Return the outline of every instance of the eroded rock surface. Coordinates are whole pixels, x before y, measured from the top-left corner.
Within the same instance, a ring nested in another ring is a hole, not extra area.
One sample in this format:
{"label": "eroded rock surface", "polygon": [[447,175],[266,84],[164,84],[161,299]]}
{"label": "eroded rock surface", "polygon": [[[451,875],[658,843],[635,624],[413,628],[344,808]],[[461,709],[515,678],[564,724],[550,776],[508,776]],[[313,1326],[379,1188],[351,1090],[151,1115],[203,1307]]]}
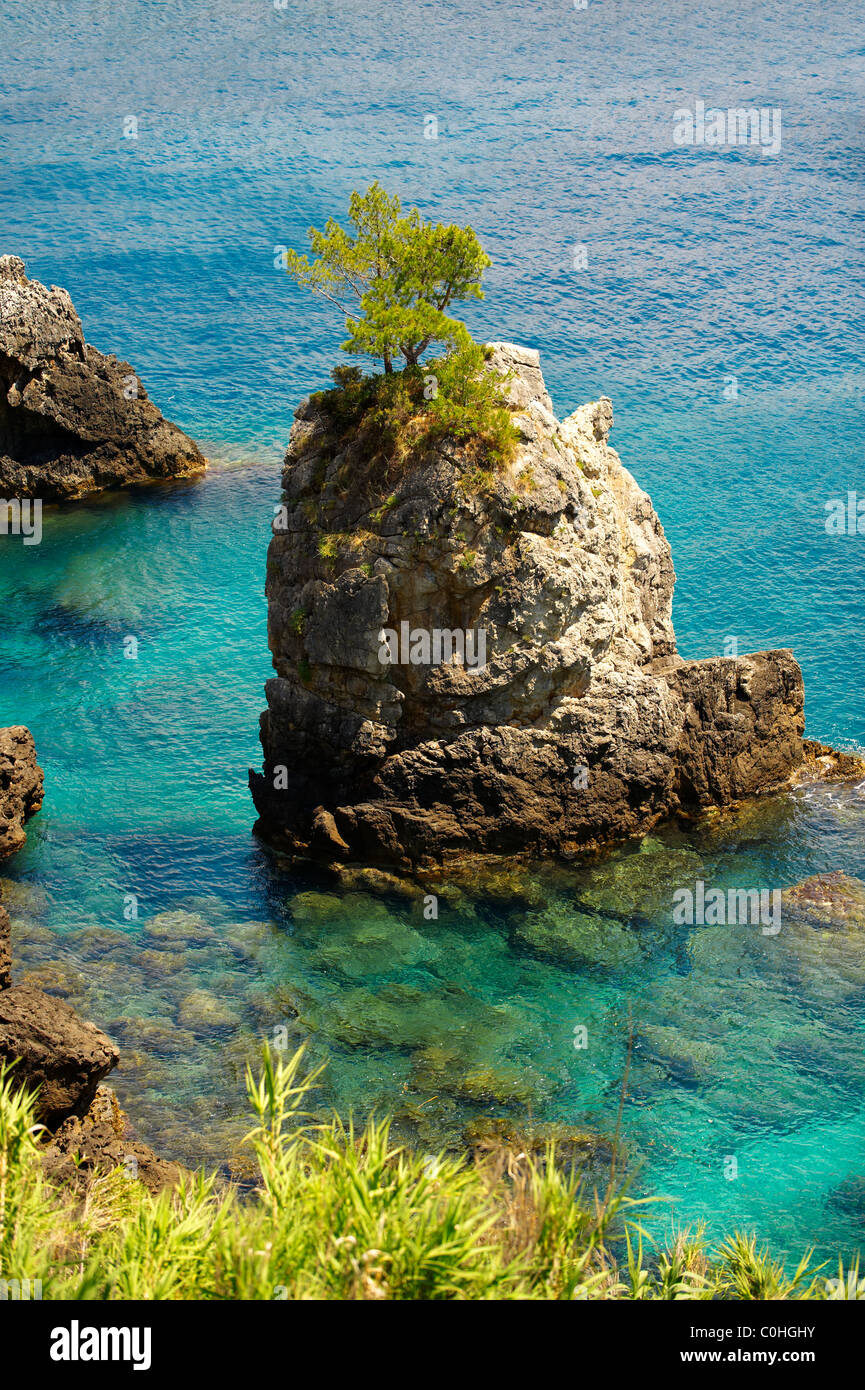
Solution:
{"label": "eroded rock surface", "polygon": [[[269,681],[261,731],[265,769],[250,779],[263,833],[293,853],[409,866],[483,854],[571,857],[643,833],[664,816],[721,804],[783,783],[802,758],[803,690],[800,670],[788,651],[688,663],[678,659],[671,615],[675,577],[670,549],[652,504],[609,445],[612,403],[604,397],[557,421],[533,350],[495,343],[490,367],[505,374],[511,410],[524,438],[515,461],[498,472],[480,470],[470,448],[449,439],[410,453],[394,477],[370,467],[357,440],[344,438],[319,397],[297,410],[283,472],[285,514],[277,520],[268,556],[269,635],[276,676]],[[484,633],[486,662],[382,664],[380,633],[405,631]]]}
{"label": "eroded rock surface", "polygon": [[0,498],[73,499],[95,491],[193,475],[203,471],[207,463],[194,442],[164,417],[150,400],[133,367],[113,356],[106,356],[85,342],[81,324],[66,290],[27,279],[25,265],[17,256],[0,256]]}
{"label": "eroded rock surface", "polygon": [[21,725],[0,729],[0,861],[22,848],[26,839],[23,823],[40,809],[43,799],[43,773],[37,762],[35,745],[30,731]]}
{"label": "eroded rock surface", "polygon": [[0,992],[0,1059],[16,1062],[14,1075],[17,1082],[32,1089],[39,1085],[37,1108],[39,1121],[51,1127],[72,1114],[82,1115],[92,1102],[99,1084],[119,1062],[119,1052],[109,1038],[93,1024],[82,1020],[68,1004],[27,985],[13,985]]}
{"label": "eroded rock surface", "polygon": [[122,1168],[131,1180],[140,1180],[151,1193],[177,1183],[183,1170],[177,1164],[158,1158],[149,1147],[139,1141],[113,1091],[108,1086],[99,1086],[86,1112],[81,1116],[73,1115],[64,1120],[50,1138],[43,1155],[43,1166],[50,1177],[83,1189],[94,1174]]}

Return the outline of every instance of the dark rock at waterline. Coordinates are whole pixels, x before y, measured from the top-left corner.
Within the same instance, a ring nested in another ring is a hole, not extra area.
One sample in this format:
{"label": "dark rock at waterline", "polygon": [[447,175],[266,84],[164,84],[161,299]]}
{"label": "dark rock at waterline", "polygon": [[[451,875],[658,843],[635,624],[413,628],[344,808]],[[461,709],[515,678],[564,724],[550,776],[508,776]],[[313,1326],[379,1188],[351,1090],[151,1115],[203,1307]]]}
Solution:
{"label": "dark rock at waterline", "polygon": [[[557,421],[533,350],[495,343],[489,368],[509,375],[504,389],[523,439],[513,464],[482,470],[472,441],[444,440],[411,448],[398,469],[368,458],[369,442],[350,436],[320,397],[304,402],[296,413],[283,475],[284,507],[268,553],[269,640],[275,669],[260,727],[265,766],[250,778],[261,834],[292,855],[414,868],[489,854],[571,858],[644,834],[663,817],[697,812],[784,785],[803,759],[803,684],[800,669],[788,650],[686,663],[677,656],[671,615],[675,577],[669,545],[651,502],[608,445],[613,406],[605,397]],[[485,633],[485,661],[442,664],[382,663],[380,632]]]}
{"label": "dark rock at waterline", "polygon": [[0,992],[0,1061],[15,1062],[14,1076],[17,1083],[34,1090],[38,1085],[37,1110],[39,1121],[52,1128],[73,1113],[81,1116],[92,1102],[99,1084],[118,1063],[120,1054],[113,1042],[94,1024],[82,1021],[68,1004],[27,985],[12,985]]}
{"label": "dark rock at waterline", "polygon": [[668,678],[681,696],[685,717],[676,751],[672,806],[679,811],[696,811],[711,805],[724,806],[782,784],[799,765],[803,755],[803,682],[800,668],[789,650],[775,650],[733,658],[726,657],[683,663]]}
{"label": "dark rock at waterline", "polygon": [[21,726],[0,729],[0,861],[18,850],[25,844],[24,823],[41,808],[43,798],[43,773],[37,762],[34,740],[28,729]]}
{"label": "dark rock at waterline", "polygon": [[68,1116],[48,1139],[42,1155],[43,1167],[50,1178],[84,1189],[97,1172],[105,1173],[122,1167],[130,1178],[139,1180],[152,1193],[177,1183],[183,1171],[179,1165],[157,1157],[149,1147],[138,1140],[114,1093],[109,1087],[100,1084],[85,1114]]}
{"label": "dark rock at waterline", "polygon": [[85,342],[81,324],[66,290],[27,279],[24,263],[15,256],[0,256],[0,498],[73,499],[97,491],[195,475],[204,471],[207,462],[194,442],[159,413],[130,364],[102,354]]}

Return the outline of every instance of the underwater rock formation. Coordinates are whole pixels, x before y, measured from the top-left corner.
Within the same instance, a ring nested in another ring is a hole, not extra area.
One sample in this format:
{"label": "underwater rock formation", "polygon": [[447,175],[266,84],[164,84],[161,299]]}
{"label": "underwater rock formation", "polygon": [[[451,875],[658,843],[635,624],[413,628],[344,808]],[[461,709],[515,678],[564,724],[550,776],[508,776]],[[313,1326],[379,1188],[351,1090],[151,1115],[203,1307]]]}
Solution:
{"label": "underwater rock formation", "polygon": [[207,463],[195,443],[160,414],[130,364],[102,354],[85,342],[81,324],[67,291],[28,280],[24,264],[17,256],[0,256],[0,498],[74,499],[95,491],[194,475],[203,472]]}
{"label": "underwater rock formation", "polygon": [[10,985],[11,957],[11,922],[5,909],[0,903],[0,991],[4,990]]}
{"label": "underwater rock formation", "polygon": [[34,740],[29,730],[21,726],[0,729],[0,861],[18,850],[25,844],[24,822],[41,808],[43,798],[43,771],[37,764]]}
{"label": "underwater rock formation", "polygon": [[672,813],[689,815],[783,784],[802,760],[803,686],[799,668],[788,650],[686,663],[677,656],[671,613],[675,577],[670,549],[651,502],[609,446],[612,404],[604,397],[557,421],[534,350],[501,343],[489,345],[522,440],[512,464],[480,468],[473,442],[447,438],[410,449],[396,471],[369,457],[369,442],[350,436],[321,395],[298,407],[285,462],[283,501],[268,553],[269,640],[275,669],[261,722],[264,767],[249,778],[262,834],[289,853],[334,861],[353,859],[403,867],[438,864],[480,854],[570,858],[641,834]]}
{"label": "underwater rock formation", "polygon": [[786,915],[829,931],[850,933],[865,932],[865,883],[838,870],[812,876],[785,890],[782,896],[782,903]]}

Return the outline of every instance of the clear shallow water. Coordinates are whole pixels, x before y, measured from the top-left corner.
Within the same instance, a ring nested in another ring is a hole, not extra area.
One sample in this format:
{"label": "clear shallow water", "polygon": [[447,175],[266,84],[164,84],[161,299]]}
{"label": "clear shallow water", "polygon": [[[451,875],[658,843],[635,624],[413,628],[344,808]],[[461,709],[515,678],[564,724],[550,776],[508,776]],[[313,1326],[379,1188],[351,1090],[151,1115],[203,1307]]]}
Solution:
{"label": "clear shallow water", "polygon": [[[674,616],[683,655],[791,644],[806,673],[808,733],[845,745],[862,743],[865,718],[864,538],[826,536],[824,502],[865,486],[862,465],[861,119],[854,108],[865,59],[858,9],[842,2],[815,12],[789,3],[727,8],[723,27],[683,2],[654,8],[592,1],[583,13],[558,5],[319,4],[280,12],[267,4],[67,4],[45,16],[14,0],[0,19],[6,55],[0,106],[0,249],[23,255],[31,275],[69,288],[91,342],[131,360],[159,405],[198,439],[219,465],[206,483],[49,514],[40,548],[0,540],[0,723],[29,723],[46,770],[46,803],[24,853],[3,869],[19,897],[18,966],[39,969],[125,1045],[118,1088],[145,1137],[180,1156],[224,1158],[243,1129],[238,1100],[245,1056],[283,1020],[332,1062],[327,1104],[401,1107],[404,1129],[433,1148],[478,1113],[526,1113],[610,1128],[619,1096],[630,1006],[638,1033],[625,1130],[646,1187],[676,1198],[680,1218],[711,1217],[714,1230],[750,1223],[787,1245],[853,1246],[862,1222],[830,1199],[840,1180],[864,1171],[861,984],[799,967],[794,948],[676,930],[634,864],[599,917],[600,956],[615,915],[613,964],[581,965],[538,953],[532,912],[511,902],[458,903],[429,924],[410,903],[307,900],[252,839],[246,768],[258,762],[257,719],[267,673],[263,564],[281,457],[296,400],[325,381],[341,335],[327,312],[292,292],[272,259],[375,176],[435,217],[471,220],[494,260],[473,330],[536,345],[560,415],[602,391],[615,400],[617,448],[657,504],[680,575]],[[781,887],[822,868],[863,875],[865,830],[859,796],[823,790],[754,810],[726,836],[692,846],[714,882]],[[698,96],[713,104],[782,106],[783,152],[674,149],[670,112]],[[577,876],[549,875],[540,884],[546,911],[568,915],[588,890]],[[579,1022],[596,1041],[582,1057],[571,1046]],[[740,1179],[724,1182],[721,1158],[738,1155]],[[438,113],[440,140],[423,140],[425,114]],[[453,1049],[473,1058],[467,1081],[448,1057]],[[124,897],[138,895],[139,920],[123,921]],[[575,243],[587,246],[588,270],[571,269]],[[126,115],[138,115],[139,139],[122,138]],[[127,635],[140,639],[138,661],[123,656]],[[738,377],[738,400],[723,400],[728,375]],[[151,920],[178,909],[194,919]]]}

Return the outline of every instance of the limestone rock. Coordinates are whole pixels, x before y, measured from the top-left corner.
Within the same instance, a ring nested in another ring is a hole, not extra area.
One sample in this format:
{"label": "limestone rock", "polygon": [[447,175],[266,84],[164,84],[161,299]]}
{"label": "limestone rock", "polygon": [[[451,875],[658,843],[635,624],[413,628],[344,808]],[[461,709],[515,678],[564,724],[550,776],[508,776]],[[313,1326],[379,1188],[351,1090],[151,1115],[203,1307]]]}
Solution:
{"label": "limestone rock", "polygon": [[[261,833],[294,855],[413,868],[484,855],[572,858],[645,833],[662,817],[728,802],[781,783],[802,759],[802,679],[788,652],[686,664],[677,655],[671,614],[675,577],[669,545],[652,504],[608,443],[614,415],[607,397],[581,407],[560,423],[555,417],[536,351],[495,342],[489,368],[505,375],[503,387],[522,440],[512,463],[479,475],[473,444],[448,438],[412,448],[398,466],[369,459],[368,441],[348,436],[322,396],[306,400],[296,413],[283,473],[283,512],[268,554],[269,638],[275,670],[261,723],[264,768],[250,777]],[[402,661],[381,662],[381,631],[484,634],[485,659]]]}
{"label": "limestone rock", "polygon": [[708,805],[726,806],[741,799],[782,785],[801,761],[804,695],[801,671],[790,650],[779,650],[734,658],[716,658],[682,664],[668,679],[684,700],[685,720],[677,753],[674,798],[679,810],[699,809]]}
{"label": "limestone rock", "polygon": [[15,256],[0,256],[0,497],[9,498],[73,499],[95,491],[193,475],[203,472],[206,461],[193,441],[160,414],[130,364],[102,354],[85,342],[79,319],[67,291],[28,280],[23,262]]}
{"label": "limestone rock", "polygon": [[14,1072],[15,1080],[31,1089],[38,1086],[37,1111],[39,1120],[50,1127],[72,1114],[82,1115],[90,1105],[99,1084],[118,1063],[119,1053],[111,1040],[92,1023],[82,1021],[68,1004],[29,986],[14,985],[0,992],[0,1060],[17,1060]]}
{"label": "limestone rock", "polygon": [[817,782],[857,782],[865,779],[865,757],[858,753],[838,750],[817,741],[805,739],[803,743],[804,759],[794,776],[794,785],[808,785]]}
{"label": "limestone rock", "polygon": [[41,808],[43,798],[43,773],[36,761],[36,751],[31,733],[23,725],[0,729],[0,860],[21,849],[26,840],[24,822]]}

